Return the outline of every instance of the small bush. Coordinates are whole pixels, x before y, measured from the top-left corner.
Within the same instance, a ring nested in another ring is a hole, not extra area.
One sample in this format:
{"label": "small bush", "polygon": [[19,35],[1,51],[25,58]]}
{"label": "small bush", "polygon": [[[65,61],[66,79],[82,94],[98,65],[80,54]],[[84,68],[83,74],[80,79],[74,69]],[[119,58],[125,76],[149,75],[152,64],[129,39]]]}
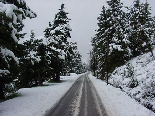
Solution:
{"label": "small bush", "polygon": [[132,64],[128,63],[126,64],[127,68],[127,72],[128,70],[126,77],[127,78],[133,78],[134,76],[134,66],[133,68]]}
{"label": "small bush", "polygon": [[129,80],[128,87],[130,88],[134,88],[138,86],[138,82],[137,79],[132,78],[130,82]]}
{"label": "small bush", "polygon": [[21,96],[22,95],[18,93],[15,93],[11,94],[11,95],[6,97],[6,100],[13,99],[13,98]]}

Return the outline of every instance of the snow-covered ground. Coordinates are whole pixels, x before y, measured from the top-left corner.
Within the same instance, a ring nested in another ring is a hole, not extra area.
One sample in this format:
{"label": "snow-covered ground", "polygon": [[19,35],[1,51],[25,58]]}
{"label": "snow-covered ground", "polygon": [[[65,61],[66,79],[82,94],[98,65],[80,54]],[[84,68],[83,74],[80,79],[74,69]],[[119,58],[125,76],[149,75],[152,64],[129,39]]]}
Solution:
{"label": "snow-covered ground", "polygon": [[[4,102],[0,103],[0,116],[42,116],[52,107],[56,104],[59,100],[69,89],[80,75],[76,75],[72,74],[71,76],[61,77],[64,81],[61,83],[50,83],[50,86],[46,86],[30,88],[25,88],[21,89],[17,92],[21,94],[21,96],[13,99],[8,100]],[[116,88],[110,85],[106,85],[104,81],[97,79],[90,74],[89,73],[89,77],[96,89],[100,97],[103,104],[108,115],[109,116],[155,116],[155,113],[154,113],[146,108],[138,102],[130,97],[124,92],[120,91],[122,90],[118,88]]]}
{"label": "snow-covered ground", "polygon": [[[138,56],[139,57],[134,58],[128,62],[124,65],[115,69],[111,75],[109,82],[110,83],[115,87],[120,88],[126,93],[140,103],[149,109],[150,109],[155,112],[155,56],[153,56],[152,58],[151,53],[146,53],[146,54]],[[153,50],[154,54],[155,54],[155,49]]]}
{"label": "snow-covered ground", "polygon": [[70,76],[65,76],[61,77],[64,82],[60,83],[51,83],[50,86],[46,86],[30,88],[24,88],[19,90],[18,93],[22,94],[20,95],[22,96],[12,99],[8,100],[4,102],[0,103],[0,116],[42,116],[55,104],[59,101],[59,100],[69,89],[80,75],[73,75],[73,74]]}
{"label": "snow-covered ground", "polygon": [[155,116],[155,112],[154,114],[151,110],[149,110],[140,104],[123,92],[118,88],[116,88],[110,85],[108,85],[103,81],[99,79],[98,79],[90,74],[89,73],[89,77],[93,83],[101,99],[102,104],[104,104],[105,109],[108,115],[109,116]]}

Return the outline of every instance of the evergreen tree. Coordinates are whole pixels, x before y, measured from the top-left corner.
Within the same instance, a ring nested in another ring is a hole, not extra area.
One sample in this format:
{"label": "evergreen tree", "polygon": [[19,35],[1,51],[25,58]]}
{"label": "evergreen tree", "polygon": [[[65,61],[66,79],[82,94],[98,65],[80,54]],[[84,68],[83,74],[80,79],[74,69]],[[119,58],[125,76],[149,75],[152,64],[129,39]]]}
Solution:
{"label": "evergreen tree", "polygon": [[80,74],[85,72],[84,66],[81,58],[82,58],[82,57],[79,52],[80,51],[75,51],[74,54],[74,58],[72,60],[74,61],[72,63],[73,65],[71,69],[73,70],[73,73]]}
{"label": "evergreen tree", "polygon": [[109,75],[116,67],[121,65],[125,63],[125,61],[129,59],[127,41],[125,38],[125,12],[123,12],[122,7],[123,9],[123,4],[119,1],[121,0],[108,0],[107,3],[109,7],[106,9],[103,5],[102,11],[99,17],[98,18],[99,23],[98,24],[97,34],[95,36],[92,40],[92,45],[94,46],[93,50],[94,56],[95,59],[98,64],[95,64],[97,68],[97,76],[102,79],[106,79],[108,85],[108,81]]}
{"label": "evergreen tree", "polygon": [[65,56],[65,61],[64,61],[62,73],[65,75],[70,75],[68,74],[73,73],[80,74],[86,72],[86,70],[81,58],[82,58],[82,57],[79,52],[77,48],[77,43],[74,43],[70,42],[70,43]]}
{"label": "evergreen tree", "polygon": [[37,69],[35,67],[39,68],[36,65],[38,64],[40,60],[40,56],[37,55],[37,46],[39,46],[39,41],[36,39],[35,34],[32,30],[31,32],[30,39],[28,39],[22,43],[23,48],[22,50],[23,54],[20,58],[20,79],[19,77],[20,81],[20,87],[30,87],[35,85],[39,85],[37,84],[38,82],[36,72]]}
{"label": "evergreen tree", "polygon": [[132,57],[135,57],[146,52],[151,51],[153,56],[152,47],[152,40],[154,37],[154,20],[151,15],[150,10],[149,4],[146,2],[145,4],[141,3],[140,4],[140,0],[135,0],[133,6],[130,10],[129,17],[129,23],[130,27],[127,34],[129,42],[130,42],[129,47],[131,51]]}
{"label": "evergreen tree", "polygon": [[[19,61],[17,57],[18,39],[24,36],[25,35],[21,33],[21,31],[24,25],[23,26],[22,20],[26,18],[27,17],[32,18],[36,17],[36,14],[32,12],[28,6],[26,5],[25,1],[21,0],[2,0],[4,1],[0,1],[1,5],[0,18],[0,57],[0,99],[3,99],[7,93],[7,88],[5,87],[10,87],[5,85],[13,84],[14,79],[17,77],[18,73],[18,67]],[[13,90],[12,88],[11,90]]]}
{"label": "evergreen tree", "polygon": [[141,28],[145,30],[142,30],[141,34],[144,39],[143,40],[143,46],[142,51],[145,52],[149,52],[147,51],[151,52],[152,57],[153,55],[153,50],[152,45],[154,44],[153,39],[154,41],[154,35],[155,29],[154,24],[155,26],[155,21],[153,17],[151,15],[151,11],[150,13],[151,8],[150,8],[148,3],[146,0],[146,3],[142,4],[142,18],[143,16],[142,21],[143,27]]}
{"label": "evergreen tree", "polygon": [[70,20],[67,16],[68,12],[67,14],[64,10],[65,8],[63,3],[60,8],[59,11],[55,16],[53,23],[54,24],[49,23],[49,27],[45,30],[45,37],[48,38],[49,42],[48,48],[51,53],[51,62],[50,67],[53,68],[53,77],[54,81],[60,81],[60,72],[62,72],[63,66],[63,64],[67,55],[68,50],[69,46],[68,38],[72,38],[71,37],[70,33],[71,29],[69,25],[69,20]]}
{"label": "evergreen tree", "polygon": [[122,10],[123,6],[123,4],[119,1],[121,0],[107,0],[108,8],[103,7],[100,15],[98,18],[98,29],[96,30],[96,34],[92,39],[92,44],[93,48],[91,54],[91,58],[90,62],[91,70],[93,71],[94,75],[102,79],[106,79],[106,80],[108,84],[108,78],[111,72],[117,67],[124,64],[127,61],[132,57],[134,57],[143,53],[148,52],[150,51],[153,56],[152,47],[153,43],[154,45],[154,27],[155,21],[153,17],[151,16],[150,9],[148,2],[144,3],[140,3],[140,1],[139,0],[135,0],[132,8],[128,8],[129,12],[125,12]]}
{"label": "evergreen tree", "polygon": [[22,43],[25,48],[23,51],[24,53],[22,57],[20,57],[20,65],[21,69],[20,80],[20,86],[23,87],[30,87],[35,86],[42,85],[45,80],[49,80],[51,78],[51,74],[50,72],[52,71],[49,66],[50,64],[50,60],[51,60],[49,55],[47,51],[47,47],[46,38],[39,38],[35,37],[35,34],[32,30],[31,32],[30,39],[28,39]]}
{"label": "evergreen tree", "polygon": [[77,50],[77,46],[76,43],[74,43],[70,42],[68,48],[67,47],[65,57],[63,65],[63,69],[61,73],[63,74],[61,75],[69,75],[71,73],[75,73],[75,65],[76,67],[75,59]]}
{"label": "evergreen tree", "polygon": [[121,9],[123,8],[123,4],[119,1],[121,0],[111,0],[107,2],[109,6],[108,10],[107,11],[107,20],[110,24],[110,26],[107,31],[107,33],[109,40],[109,58],[111,66],[111,70],[114,70],[114,68],[122,64],[124,64],[125,61],[129,59],[128,52],[129,52],[127,48],[127,40],[125,38],[125,12]]}
{"label": "evergreen tree", "polygon": [[40,43],[37,50],[38,54],[36,54],[40,56],[40,60],[38,66],[37,65],[38,69],[36,72],[38,73],[38,85],[42,85],[44,81],[48,79],[49,78],[51,77],[49,76],[50,77],[45,77],[47,76],[49,72],[48,73],[49,70],[48,57],[46,45],[45,45],[42,43]]}
{"label": "evergreen tree", "polygon": [[106,53],[108,56],[109,52],[108,54],[109,49],[105,49],[108,48],[109,44],[107,44],[108,40],[107,42],[108,39],[104,33],[106,32],[109,27],[107,20],[106,8],[103,6],[100,16],[96,19],[98,19],[98,29],[95,31],[97,32],[94,38],[92,38],[92,42],[93,50],[91,53],[92,61],[91,59],[92,64],[92,68],[95,76],[97,76],[99,78],[104,79],[105,73],[104,75],[105,71],[105,67],[106,68],[105,64],[106,60],[105,57]]}
{"label": "evergreen tree", "polygon": [[93,74],[93,75],[98,77],[96,74],[96,73],[98,69],[97,60],[96,55],[94,49],[90,52],[90,59],[91,57],[90,62],[90,69],[92,70]]}

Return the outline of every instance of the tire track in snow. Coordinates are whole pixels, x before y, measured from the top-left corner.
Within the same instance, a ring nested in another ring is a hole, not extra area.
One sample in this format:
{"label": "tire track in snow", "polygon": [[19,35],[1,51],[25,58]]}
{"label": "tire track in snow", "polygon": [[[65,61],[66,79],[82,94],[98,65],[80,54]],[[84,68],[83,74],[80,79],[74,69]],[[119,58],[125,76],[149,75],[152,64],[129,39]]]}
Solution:
{"label": "tire track in snow", "polygon": [[50,112],[46,115],[44,116],[107,116],[105,112],[105,110],[103,110],[102,103],[101,105],[100,99],[98,95],[94,86],[88,77],[88,74],[86,74],[79,77],[79,78],[70,89],[54,107],[55,108],[52,108]]}

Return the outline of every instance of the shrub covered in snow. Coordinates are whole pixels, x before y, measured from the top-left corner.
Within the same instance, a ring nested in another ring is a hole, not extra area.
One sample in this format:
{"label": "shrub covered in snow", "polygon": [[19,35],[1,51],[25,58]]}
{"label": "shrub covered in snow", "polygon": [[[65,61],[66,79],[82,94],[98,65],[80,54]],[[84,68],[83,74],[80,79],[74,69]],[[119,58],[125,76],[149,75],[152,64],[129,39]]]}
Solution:
{"label": "shrub covered in snow", "polygon": [[[148,53],[147,54],[141,55],[131,60],[124,65],[115,69],[111,75],[109,82],[111,84],[116,87],[120,88],[130,96],[136,100],[149,109],[150,109],[155,112],[155,74],[155,57],[151,57],[150,55],[152,54]],[[154,52],[155,54],[155,49]]]}

